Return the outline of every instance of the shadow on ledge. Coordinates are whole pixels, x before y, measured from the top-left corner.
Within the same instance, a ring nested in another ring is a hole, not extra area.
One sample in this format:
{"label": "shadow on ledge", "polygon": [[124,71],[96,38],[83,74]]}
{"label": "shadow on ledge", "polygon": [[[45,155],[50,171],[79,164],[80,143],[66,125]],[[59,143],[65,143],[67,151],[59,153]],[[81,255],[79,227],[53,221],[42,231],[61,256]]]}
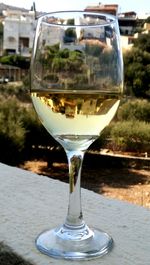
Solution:
{"label": "shadow on ledge", "polygon": [[4,244],[2,243],[0,243],[0,265],[33,265],[33,264],[29,262],[22,259],[18,254],[14,253],[12,249]]}

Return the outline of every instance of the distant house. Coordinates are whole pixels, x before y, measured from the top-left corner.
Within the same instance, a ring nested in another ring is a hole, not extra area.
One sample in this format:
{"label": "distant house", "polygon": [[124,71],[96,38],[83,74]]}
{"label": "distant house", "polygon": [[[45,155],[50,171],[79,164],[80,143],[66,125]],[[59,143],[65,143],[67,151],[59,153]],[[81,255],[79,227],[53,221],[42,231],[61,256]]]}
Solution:
{"label": "distant house", "polygon": [[139,21],[139,18],[137,14],[133,11],[129,12],[127,12],[119,14],[118,19],[121,36],[121,45],[124,50],[132,48],[133,44],[134,44],[134,40],[138,38],[140,34],[148,34],[150,31],[150,24],[148,23],[144,23],[144,27],[142,29],[141,33],[139,33],[137,32],[137,28],[143,24],[143,21],[147,18],[140,19],[140,23]]}
{"label": "distant house", "polygon": [[[86,11],[101,13],[105,13],[113,15],[117,17],[120,31],[121,39],[121,45],[122,49],[129,49],[133,46],[134,40],[134,39],[138,37],[140,35],[136,32],[139,22],[140,24],[149,16],[142,18],[139,19],[139,18],[136,13],[137,12],[131,11],[122,13],[118,13],[119,6],[116,4],[110,4],[104,5],[100,3],[97,5],[91,5],[86,7],[85,10]],[[150,32],[150,24],[144,23],[143,33],[147,33]]]}
{"label": "distant house", "polygon": [[85,9],[85,11],[93,12],[97,12],[106,13],[116,16],[117,16],[118,12],[118,5],[116,4],[108,4],[104,5],[100,3],[99,4],[94,6],[95,5],[87,6]]}
{"label": "distant house", "polygon": [[[25,9],[20,9],[16,7],[5,5],[0,2],[0,19],[3,23],[3,38],[0,38],[0,54],[1,56],[5,50],[9,54],[19,54],[26,57],[30,57],[33,43],[33,40],[35,33],[37,19],[36,21],[36,14],[40,15],[39,11],[37,14],[35,7],[35,2],[30,11]],[[135,35],[137,25],[138,21],[142,21],[145,19],[137,17],[137,14],[133,11],[119,14],[118,12],[119,6],[116,4],[108,4],[104,5],[100,3],[96,5],[90,5],[85,8],[85,11],[95,12],[106,13],[116,16],[118,20],[121,36],[121,44],[124,49],[132,47],[133,41],[134,43],[134,38],[137,38],[137,34]],[[48,45],[52,45],[56,43],[58,35],[55,29],[49,29],[49,32],[45,34],[45,41]],[[75,49],[74,44],[73,38],[67,39],[69,38],[63,34],[65,34],[62,29],[59,33],[62,38],[62,43],[59,45],[63,48],[70,43],[70,49]],[[148,24],[145,24],[144,33],[146,33],[150,31]],[[102,32],[97,32],[98,36],[100,34],[102,39]],[[50,33],[54,38],[48,38]],[[53,17],[50,19],[54,19]],[[77,48],[80,49],[80,47]]]}
{"label": "distant house", "polygon": [[137,26],[137,15],[136,13],[132,11],[133,12],[127,12],[119,14],[118,19],[120,31],[121,35],[134,35],[136,26]]}
{"label": "distant house", "polygon": [[34,11],[27,11],[23,12],[18,10],[10,10],[8,9],[3,12],[4,17],[3,24],[3,50],[7,52],[9,54],[19,54],[23,56],[28,57],[30,56],[31,50],[33,44],[33,40],[35,32],[36,26],[35,14]]}

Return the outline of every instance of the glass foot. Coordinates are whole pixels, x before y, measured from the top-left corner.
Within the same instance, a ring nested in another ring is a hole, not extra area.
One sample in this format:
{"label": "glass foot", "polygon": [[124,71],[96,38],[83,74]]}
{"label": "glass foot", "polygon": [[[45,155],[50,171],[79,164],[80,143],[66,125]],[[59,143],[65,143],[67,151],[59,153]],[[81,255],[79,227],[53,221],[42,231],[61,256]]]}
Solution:
{"label": "glass foot", "polygon": [[43,253],[47,255],[52,257],[57,258],[76,260],[87,260],[105,255],[110,251],[113,245],[113,241],[111,237],[106,233],[100,230],[90,229],[85,225],[79,228],[75,228],[68,226],[64,225],[60,227],[52,230],[50,230],[45,232],[39,235],[36,241],[36,245],[39,250]]}

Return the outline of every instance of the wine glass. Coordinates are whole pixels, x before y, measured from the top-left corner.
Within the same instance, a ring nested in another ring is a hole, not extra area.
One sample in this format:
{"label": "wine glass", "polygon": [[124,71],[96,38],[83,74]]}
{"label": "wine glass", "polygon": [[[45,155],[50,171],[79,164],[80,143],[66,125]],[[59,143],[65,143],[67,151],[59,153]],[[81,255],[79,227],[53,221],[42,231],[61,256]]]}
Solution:
{"label": "wine glass", "polygon": [[32,54],[31,65],[31,97],[36,111],[42,123],[50,134],[61,144],[67,155],[69,167],[69,203],[67,216],[64,223],[58,227],[40,234],[36,240],[36,246],[41,252],[53,257],[76,260],[82,260],[89,259],[101,256],[110,251],[113,245],[113,239],[106,233],[98,229],[88,227],[83,218],[81,206],[81,199],[80,182],[81,170],[84,154],[87,149],[99,136],[101,132],[110,122],[114,116],[118,108],[123,91],[123,67],[122,56],[120,46],[120,39],[117,18],[108,14],[79,11],[61,11],[43,15],[38,20]]}

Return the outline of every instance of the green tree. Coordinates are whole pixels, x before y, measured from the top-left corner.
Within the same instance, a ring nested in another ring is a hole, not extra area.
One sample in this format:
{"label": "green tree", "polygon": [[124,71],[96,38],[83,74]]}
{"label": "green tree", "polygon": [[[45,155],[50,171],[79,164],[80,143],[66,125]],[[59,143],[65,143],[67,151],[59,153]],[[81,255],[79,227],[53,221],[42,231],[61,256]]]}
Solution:
{"label": "green tree", "polygon": [[127,87],[127,91],[130,95],[131,91],[136,97],[149,98],[150,98],[150,51],[149,53],[150,47],[150,35],[148,36],[149,40],[145,45],[145,47],[143,43],[143,50],[139,47],[142,47],[143,38],[140,39],[139,44],[137,40],[137,42],[133,48],[124,55],[125,75],[125,86]]}
{"label": "green tree", "polygon": [[150,16],[146,18],[145,23],[150,23]]}
{"label": "green tree", "polygon": [[134,45],[134,47],[136,47],[140,49],[142,51],[146,51],[150,53],[150,33],[146,34],[139,34],[139,36],[136,40],[135,38]]}

